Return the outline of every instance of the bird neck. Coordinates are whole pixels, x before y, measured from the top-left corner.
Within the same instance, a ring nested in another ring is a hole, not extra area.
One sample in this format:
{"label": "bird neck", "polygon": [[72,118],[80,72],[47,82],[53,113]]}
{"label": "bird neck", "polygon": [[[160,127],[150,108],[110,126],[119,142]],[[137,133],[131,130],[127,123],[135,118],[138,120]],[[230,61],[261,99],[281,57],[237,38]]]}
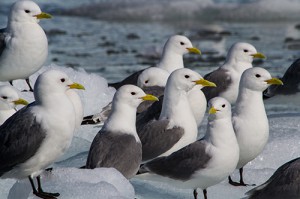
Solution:
{"label": "bird neck", "polygon": [[244,116],[248,115],[249,117],[253,117],[255,118],[257,114],[267,117],[264,105],[263,100],[262,92],[258,91],[256,91],[246,88],[240,88],[238,97],[235,105],[235,109],[233,114],[234,116],[239,115],[239,116],[244,115]]}
{"label": "bird neck", "polygon": [[196,126],[196,121],[194,117],[188,100],[186,91],[181,90],[176,88],[166,88],[164,93],[164,97],[161,114],[160,115],[160,119],[168,119],[176,125],[183,127],[187,124],[194,124],[194,122]]}
{"label": "bird neck", "polygon": [[140,140],[137,134],[135,125],[136,123],[136,108],[126,104],[117,103],[113,103],[111,113],[108,118],[105,122],[103,128],[109,131],[116,132],[124,133],[132,135],[136,138],[136,141],[140,142]]}
{"label": "bird neck", "polygon": [[231,117],[232,116],[220,119],[216,119],[208,122],[207,127],[207,131],[205,136],[204,139],[211,143],[213,145],[217,147],[221,147],[224,146],[229,147],[227,146],[233,147],[233,145],[237,145],[237,140],[234,131],[232,123]]}
{"label": "bird neck", "polygon": [[173,53],[164,51],[162,55],[162,57],[160,61],[157,65],[157,67],[165,70],[171,73],[176,70],[182,68],[184,68],[183,57],[183,55],[172,52]]}
{"label": "bird neck", "polygon": [[252,65],[252,63],[247,62],[234,59],[229,59],[227,60],[226,60],[224,64],[220,67],[222,68],[230,71],[234,71],[238,73],[238,74],[242,74],[246,69],[254,67]]}
{"label": "bird neck", "polygon": [[39,42],[40,37],[45,38],[47,39],[44,31],[39,24],[30,22],[23,22],[13,21],[7,24],[7,32],[9,32],[12,38],[13,37],[19,37],[17,36],[21,35],[23,40],[25,36],[26,40],[27,39],[31,40],[38,39]]}

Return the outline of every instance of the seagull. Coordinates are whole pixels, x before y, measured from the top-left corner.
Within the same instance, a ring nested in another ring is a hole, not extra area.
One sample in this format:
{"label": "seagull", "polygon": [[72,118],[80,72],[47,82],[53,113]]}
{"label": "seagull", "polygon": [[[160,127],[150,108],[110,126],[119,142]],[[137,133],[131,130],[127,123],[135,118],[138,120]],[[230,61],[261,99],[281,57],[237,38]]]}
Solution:
{"label": "seagull", "polygon": [[240,156],[239,161],[237,167],[240,173],[240,183],[232,181],[231,177],[229,175],[229,183],[236,186],[246,186],[243,180],[243,167],[249,162],[254,159],[262,152],[264,148],[267,143],[269,135],[269,125],[263,101],[262,92],[266,89],[271,85],[283,85],[282,81],[276,78],[272,78],[269,72],[265,69],[258,67],[247,69],[242,75],[239,89],[239,93],[233,113],[233,125],[236,135],[240,149]]}
{"label": "seagull", "polygon": [[7,85],[3,85],[1,86],[0,87],[0,125],[1,125],[11,116],[16,112],[16,109],[15,109],[17,105],[28,105],[28,102],[25,100],[19,97],[19,93],[18,92],[14,87]]}
{"label": "seagull", "polygon": [[30,91],[33,91],[29,81],[29,76],[38,71],[42,66],[47,58],[48,52],[48,43],[46,35],[44,31],[38,23],[40,19],[47,19],[52,17],[49,14],[42,12],[38,5],[32,1],[26,0],[18,1],[12,5],[8,19],[7,27],[0,30],[0,81],[9,81],[12,86],[12,81],[18,79],[25,79],[29,87]]}
{"label": "seagull", "polygon": [[[21,179],[28,178],[32,187],[33,194],[41,198],[56,198],[60,193],[50,193],[44,192],[41,185],[40,174],[67,150],[71,143],[75,126],[74,107],[65,92],[69,89],[84,89],[83,86],[77,83],[73,83],[65,73],[55,70],[50,70],[41,74],[36,81],[34,88],[34,93],[35,101],[18,111],[3,123],[0,127],[0,178],[12,178]],[[38,188],[36,189],[33,179],[37,177]]]}
{"label": "seagull", "polygon": [[141,142],[137,134],[135,125],[136,115],[136,109],[140,103],[146,100],[155,101],[159,99],[154,96],[147,94],[139,87],[132,85],[124,85],[118,89],[114,96],[112,106],[112,112],[105,122],[103,128],[98,133],[94,139],[90,148],[85,168],[92,169],[99,167],[111,167],[115,168],[123,174],[128,179],[132,178],[137,172],[142,159],[142,149]]}
{"label": "seagull", "polygon": [[[272,101],[270,102],[280,101],[286,103],[293,103],[293,101],[296,105],[300,105],[299,95],[300,93],[300,59],[296,59],[292,64],[286,71],[283,77],[279,78],[284,82],[284,86],[276,85],[271,85],[268,89],[264,91],[264,98],[267,99],[271,98],[271,99],[267,101]],[[284,97],[288,97],[285,100]]]}
{"label": "seagull", "polygon": [[240,79],[243,72],[247,69],[252,67],[252,62],[254,58],[266,58],[263,54],[256,51],[255,47],[248,43],[240,42],[233,44],[228,53],[225,63],[217,69],[208,74],[203,77],[210,81],[214,82],[219,86],[216,88],[206,88],[202,89],[205,95],[207,100],[209,100],[214,97],[218,96],[226,98],[231,104],[235,103],[238,95],[239,85]]}
{"label": "seagull", "polygon": [[206,134],[202,139],[198,140],[175,152],[165,157],[159,157],[143,165],[140,170],[141,175],[137,175],[138,178],[162,181],[180,188],[194,189],[194,198],[197,199],[197,188],[201,188],[203,190],[204,198],[207,199],[207,188],[216,184],[224,180],[227,176],[233,172],[239,159],[239,148],[231,121],[231,105],[226,99],[219,97],[209,100],[209,114]]}
{"label": "seagull", "polygon": [[190,106],[187,92],[191,90],[196,85],[209,85],[214,86],[216,85],[203,79],[200,74],[186,68],[178,69],[172,73],[168,79],[164,93],[164,97],[160,115],[158,120],[151,118],[149,121],[149,116],[153,110],[148,110],[145,116],[137,121],[137,131],[142,143],[143,149],[143,161],[148,161],[159,156],[166,156],[195,141],[197,137],[197,124]]}
{"label": "seagull", "polygon": [[[206,82],[202,82],[202,85],[196,85],[189,91],[187,93],[188,100],[193,114],[197,124],[198,128],[199,128],[201,124],[206,110],[207,104],[206,98],[204,94],[201,89],[204,87],[214,87],[217,85]],[[160,100],[158,102],[154,102],[148,109],[138,112],[140,113],[137,117],[137,124],[139,125],[140,122],[145,123],[145,121],[150,121],[156,119],[156,121],[159,117],[161,113],[163,101],[163,95],[160,96],[157,92],[156,93]],[[151,90],[151,87],[147,88]],[[165,87],[160,87],[163,88]]]}
{"label": "seagull", "polygon": [[249,197],[246,198],[251,199],[281,199],[285,198],[292,199],[299,199],[300,197],[300,191],[299,187],[300,183],[300,178],[299,174],[300,170],[300,158],[296,158],[286,163],[278,168],[275,172],[266,182],[259,186],[251,190],[246,193]]}
{"label": "seagull", "polygon": [[[187,37],[180,35],[174,35],[169,38],[166,43],[163,49],[162,56],[159,62],[155,67],[166,70],[169,73],[171,73],[177,69],[184,68],[183,57],[184,54],[190,53],[201,54],[200,50],[194,47],[193,46],[191,42]],[[130,84],[137,85],[137,81],[138,77],[141,73],[144,70],[141,70],[134,73],[126,78],[120,82],[109,84],[109,86],[111,86],[117,89],[121,86],[125,84]]]}

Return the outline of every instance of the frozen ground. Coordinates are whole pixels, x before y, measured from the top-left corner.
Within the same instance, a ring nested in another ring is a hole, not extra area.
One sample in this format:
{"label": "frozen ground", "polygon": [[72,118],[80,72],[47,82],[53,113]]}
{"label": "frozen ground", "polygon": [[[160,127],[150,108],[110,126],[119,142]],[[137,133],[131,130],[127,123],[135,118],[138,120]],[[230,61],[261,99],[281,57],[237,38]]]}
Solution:
{"label": "frozen ground", "polygon": [[[64,199],[77,198],[75,199],[114,198],[134,198],[134,194],[137,199],[172,199],[181,199],[183,198],[192,199],[192,190],[186,190],[174,188],[162,183],[145,181],[134,179],[130,180],[131,184],[113,169],[81,170],[75,169],[85,164],[86,157],[91,143],[96,133],[100,130],[101,126],[82,126],[75,134],[72,145],[66,154],[53,165],[55,171],[44,175],[42,180],[45,190],[61,192],[61,196],[58,198]],[[268,179],[277,168],[284,163],[300,155],[300,113],[281,113],[277,112],[269,115],[270,127],[270,137],[269,142],[264,151],[261,155],[245,167],[245,182],[260,184]],[[78,71],[68,68],[64,68],[53,65],[41,69],[56,68],[64,71],[75,81],[81,83],[86,87],[86,91],[80,91],[79,93],[84,103],[85,111],[85,115],[97,112],[111,100],[115,90],[107,87],[107,83],[105,79],[97,75],[89,74],[82,70]],[[32,194],[27,180],[17,182],[11,179],[4,180],[0,179],[0,199],[4,198],[15,199],[36,198]],[[232,187],[225,181],[217,185],[208,189],[208,195],[209,199],[221,199],[228,198],[235,199],[245,197],[244,193],[253,187]],[[30,102],[33,98],[31,93],[22,92],[21,95]],[[20,90],[27,89],[22,81],[14,82]],[[206,125],[206,120],[200,130],[200,136],[202,135]],[[32,83],[36,80],[36,75],[31,78]],[[233,176],[236,180],[238,176],[236,172]],[[202,198],[201,193],[198,198]]]}

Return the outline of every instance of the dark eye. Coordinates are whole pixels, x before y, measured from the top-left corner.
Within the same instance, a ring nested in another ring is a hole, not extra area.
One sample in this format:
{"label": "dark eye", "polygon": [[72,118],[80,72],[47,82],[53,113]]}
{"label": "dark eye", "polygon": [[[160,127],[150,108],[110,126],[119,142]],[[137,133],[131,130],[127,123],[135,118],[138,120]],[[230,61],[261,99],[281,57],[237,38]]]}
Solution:
{"label": "dark eye", "polygon": [[146,80],[145,83],[147,84],[149,81],[150,80]]}
{"label": "dark eye", "polygon": [[29,10],[25,10],[25,13],[30,13],[30,11]]}
{"label": "dark eye", "polygon": [[2,96],[3,99],[7,99],[9,97],[5,96]]}
{"label": "dark eye", "polygon": [[224,104],[222,106],[224,109],[226,105]]}
{"label": "dark eye", "polygon": [[189,75],[185,75],[185,78],[189,78],[190,76]]}
{"label": "dark eye", "polygon": [[131,92],[131,95],[136,95],[136,93],[135,92]]}
{"label": "dark eye", "polygon": [[247,53],[249,51],[245,49],[244,48],[244,52]]}
{"label": "dark eye", "polygon": [[181,45],[185,45],[185,43],[184,42],[180,42]]}
{"label": "dark eye", "polygon": [[260,78],[262,76],[258,74],[254,75],[258,78]]}
{"label": "dark eye", "polygon": [[65,78],[63,78],[59,80],[62,82],[65,82]]}

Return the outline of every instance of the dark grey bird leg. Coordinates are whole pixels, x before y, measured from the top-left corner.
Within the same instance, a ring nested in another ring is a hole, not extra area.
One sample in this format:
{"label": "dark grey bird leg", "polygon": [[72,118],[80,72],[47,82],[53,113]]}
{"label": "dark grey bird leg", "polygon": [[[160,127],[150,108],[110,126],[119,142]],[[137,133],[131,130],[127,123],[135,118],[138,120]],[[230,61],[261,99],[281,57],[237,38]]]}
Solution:
{"label": "dark grey bird leg", "polygon": [[30,84],[29,79],[30,78],[27,78],[25,79],[27,84],[29,87],[29,91],[32,92],[33,92],[33,89]]}
{"label": "dark grey bird leg", "polygon": [[243,178],[243,167],[239,169],[240,178],[240,182],[236,182],[232,180],[230,176],[228,177],[229,183],[230,184],[234,186],[255,186],[255,184],[245,184]]}
{"label": "dark grey bird leg", "polygon": [[28,176],[33,192],[33,194],[40,198],[47,199],[56,199],[56,197],[42,193],[43,192],[37,191],[37,189],[35,187],[33,180],[30,176]]}
{"label": "dark grey bird leg", "polygon": [[41,186],[41,183],[40,176],[37,176],[38,188],[38,193],[43,195],[48,198],[53,198],[53,199],[59,196],[61,194],[57,193],[52,193],[44,192]]}
{"label": "dark grey bird leg", "polygon": [[207,199],[207,190],[205,188],[203,191],[204,199]]}
{"label": "dark grey bird leg", "polygon": [[197,199],[197,194],[198,196],[197,189],[194,189],[193,193],[194,197],[194,199]]}

